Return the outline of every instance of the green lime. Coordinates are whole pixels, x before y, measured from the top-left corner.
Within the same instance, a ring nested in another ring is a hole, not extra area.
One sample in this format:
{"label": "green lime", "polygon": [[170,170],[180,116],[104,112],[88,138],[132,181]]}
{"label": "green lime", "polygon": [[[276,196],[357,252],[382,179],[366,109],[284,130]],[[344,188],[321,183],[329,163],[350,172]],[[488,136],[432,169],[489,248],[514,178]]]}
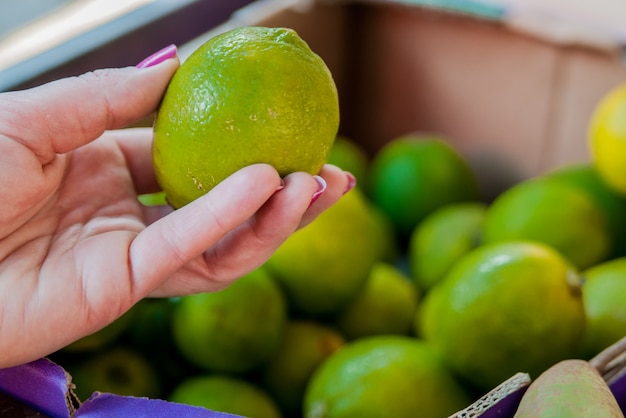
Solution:
{"label": "green lime", "polygon": [[262,381],[267,389],[287,416],[297,416],[301,415],[304,392],[312,374],[327,357],[343,346],[345,339],[338,331],[320,322],[309,320],[301,320],[293,319],[288,323],[283,341],[273,357],[267,363],[262,373]]}
{"label": "green lime", "polygon": [[451,369],[481,390],[489,390],[519,372],[524,372],[536,377],[546,368],[558,361],[575,355],[583,333],[585,319],[581,290],[582,278],[571,264],[551,247],[535,242],[507,242],[481,246],[467,254],[454,266],[447,276],[427,293],[417,320],[421,335],[436,346]]}
{"label": "green lime", "polygon": [[489,206],[484,220],[483,243],[490,243],[517,240],[537,241],[553,247],[567,258],[579,269],[586,268],[605,259],[610,249],[611,242],[606,219],[599,206],[587,193],[576,187],[548,177],[540,177],[520,182],[505,191]]}
{"label": "green lime", "polygon": [[479,200],[479,192],[475,175],[469,164],[460,153],[441,137],[432,136],[409,135],[393,139],[376,153],[370,166],[367,190],[373,201],[377,204],[389,215],[401,235],[408,236],[422,219],[436,209],[448,203]]}
{"label": "green lime", "polygon": [[607,221],[612,244],[608,257],[610,259],[626,255],[626,215],[626,197],[618,193],[604,182],[600,176],[595,166],[591,163],[577,163],[575,164],[569,164],[547,173],[547,176],[559,180],[564,181],[588,193],[592,199],[596,201],[599,207],[602,211]]}
{"label": "green lime", "polygon": [[586,315],[585,335],[583,341],[583,349],[587,358],[591,358],[626,335],[626,256],[599,264],[584,271],[583,275],[586,279],[583,289],[583,299]]}
{"label": "green lime", "polygon": [[206,193],[218,183],[239,169],[255,163],[269,163],[283,176],[297,170],[316,174],[325,163],[338,130],[339,120],[338,94],[332,75],[324,62],[294,30],[285,28],[269,28],[256,26],[237,28],[211,38],[196,50],[181,66],[172,78],[156,116],[153,154],[156,177],[172,206],[180,207]]}
{"label": "green lime", "polygon": [[284,290],[294,310],[303,313],[315,315],[328,315],[336,312],[355,296],[367,280],[371,267],[383,257],[381,242],[386,239],[378,219],[374,217],[369,203],[358,189],[354,189],[323,213],[312,223],[290,236],[269,259],[265,265]]}
{"label": "green lime", "polygon": [[174,341],[181,352],[190,362],[209,371],[237,373],[244,373],[256,368],[269,359],[278,347],[282,338],[287,318],[286,304],[283,295],[275,282],[264,269],[257,269],[234,282],[227,288],[218,292],[196,294],[183,297],[174,307],[172,322]]}
{"label": "green lime", "polygon": [[339,135],[335,140],[330,152],[327,162],[335,165],[343,169],[352,173],[355,177],[357,181],[357,187],[365,183],[367,174],[369,167],[369,156],[362,146],[352,139],[345,136]]}
{"label": "green lime", "polygon": [[409,277],[397,267],[382,261],[375,264],[371,269],[369,277],[365,285],[353,300],[349,302],[336,318],[336,326],[348,339],[356,339],[379,334],[396,335],[408,335],[412,333],[413,320],[417,310],[419,295],[415,286]]}
{"label": "green lime", "polygon": [[458,259],[481,244],[482,227],[486,211],[486,205],[480,202],[464,202],[445,205],[429,214],[414,230],[410,237],[408,249],[408,259],[413,279],[420,289],[427,291],[445,276]]}
{"label": "green lime", "polygon": [[399,336],[374,336],[352,341],[331,355],[314,373],[305,392],[304,418],[366,417],[423,418],[437,418],[446,417],[468,405],[472,399],[461,385],[455,380],[431,346],[425,342],[411,337]]}
{"label": "green lime", "polygon": [[117,346],[99,351],[81,361],[65,366],[72,377],[72,382],[75,386],[74,392],[81,401],[86,401],[95,391],[127,396],[157,398],[161,396],[161,383],[154,367],[142,355],[131,349],[121,346]]}
{"label": "green lime", "polygon": [[169,401],[178,403],[203,407],[215,411],[224,412],[252,418],[280,418],[281,414],[275,402],[263,389],[248,381],[235,377],[216,374],[217,375],[197,376],[191,377],[179,384],[168,397]]}

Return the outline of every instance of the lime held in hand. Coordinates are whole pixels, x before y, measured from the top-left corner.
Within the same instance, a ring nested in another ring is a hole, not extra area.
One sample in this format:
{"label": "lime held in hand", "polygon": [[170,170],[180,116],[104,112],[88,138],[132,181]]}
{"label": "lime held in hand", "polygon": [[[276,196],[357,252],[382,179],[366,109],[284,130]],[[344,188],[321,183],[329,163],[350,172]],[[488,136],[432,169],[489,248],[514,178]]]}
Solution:
{"label": "lime held in hand", "polygon": [[297,170],[316,174],[326,161],[337,133],[339,122],[338,94],[332,75],[324,62],[295,31],[285,28],[241,27],[213,37],[192,53],[173,76],[156,116],[153,155],[157,179],[171,205],[177,209],[206,193],[218,183],[241,168],[256,163],[270,163],[282,177]]}

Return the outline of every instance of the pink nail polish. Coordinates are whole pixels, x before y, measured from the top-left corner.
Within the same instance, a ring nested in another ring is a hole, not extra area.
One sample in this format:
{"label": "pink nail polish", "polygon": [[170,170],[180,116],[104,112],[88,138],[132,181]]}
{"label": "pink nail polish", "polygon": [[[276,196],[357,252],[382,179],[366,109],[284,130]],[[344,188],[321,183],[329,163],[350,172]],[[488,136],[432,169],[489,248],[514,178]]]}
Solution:
{"label": "pink nail polish", "polygon": [[154,66],[161,63],[167,59],[174,58],[177,54],[177,49],[176,45],[171,44],[146,58],[136,65],[136,68],[146,68]]}
{"label": "pink nail polish", "polygon": [[312,177],[317,181],[318,185],[318,189],[312,196],[312,198],[310,204],[313,204],[322,194],[326,189],[327,185],[326,181],[321,177],[316,175]]}
{"label": "pink nail polish", "polygon": [[343,192],[343,194],[345,194],[351,190],[356,186],[357,182],[356,178],[355,177],[352,173],[348,172],[345,172],[345,174],[348,180],[348,183],[346,187]]}
{"label": "pink nail polish", "polygon": [[280,183],[275,190],[275,192],[279,191],[283,189],[284,189],[285,185],[285,183],[283,179],[282,180],[281,178]]}

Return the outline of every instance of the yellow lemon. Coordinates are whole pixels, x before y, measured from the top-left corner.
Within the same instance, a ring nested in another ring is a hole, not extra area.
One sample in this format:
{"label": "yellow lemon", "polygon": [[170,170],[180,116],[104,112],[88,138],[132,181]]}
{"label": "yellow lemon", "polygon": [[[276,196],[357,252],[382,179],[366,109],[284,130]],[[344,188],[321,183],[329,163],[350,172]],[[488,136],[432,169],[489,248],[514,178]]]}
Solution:
{"label": "yellow lemon", "polygon": [[626,84],[615,87],[604,95],[596,106],[589,125],[589,140],[592,158],[593,162],[604,181],[612,188],[622,194],[626,194]]}
{"label": "yellow lemon", "polygon": [[213,37],[193,52],[173,76],[156,116],[153,153],[156,177],[170,204],[175,207],[182,206],[207,192],[219,182],[239,169],[254,163],[268,163],[275,167],[282,176],[298,170],[316,174],[325,162],[337,133],[339,121],[338,93],[331,74],[325,63],[294,30],[286,28],[241,27]]}

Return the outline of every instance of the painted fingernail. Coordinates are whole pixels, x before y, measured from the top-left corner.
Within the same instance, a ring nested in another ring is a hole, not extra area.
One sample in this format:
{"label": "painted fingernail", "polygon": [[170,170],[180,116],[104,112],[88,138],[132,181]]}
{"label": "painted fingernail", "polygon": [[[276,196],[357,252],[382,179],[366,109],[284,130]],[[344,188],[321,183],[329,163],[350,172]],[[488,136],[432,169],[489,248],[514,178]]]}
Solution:
{"label": "painted fingernail", "polygon": [[343,194],[345,194],[351,190],[356,186],[357,182],[356,178],[355,177],[352,173],[346,171],[345,174],[348,180],[347,186],[346,187],[343,192]]}
{"label": "painted fingernail", "polygon": [[280,182],[280,184],[276,187],[275,192],[279,191],[283,189],[284,189],[285,185],[285,183],[283,179],[281,177]]}
{"label": "painted fingernail", "polygon": [[309,204],[313,204],[322,194],[326,189],[327,185],[326,181],[321,177],[316,175],[312,177],[317,181],[318,185],[318,189],[312,196],[311,203]]}
{"label": "painted fingernail", "polygon": [[161,63],[167,59],[174,58],[177,54],[177,48],[175,44],[171,44],[146,58],[136,65],[136,68],[146,68],[154,66]]}

